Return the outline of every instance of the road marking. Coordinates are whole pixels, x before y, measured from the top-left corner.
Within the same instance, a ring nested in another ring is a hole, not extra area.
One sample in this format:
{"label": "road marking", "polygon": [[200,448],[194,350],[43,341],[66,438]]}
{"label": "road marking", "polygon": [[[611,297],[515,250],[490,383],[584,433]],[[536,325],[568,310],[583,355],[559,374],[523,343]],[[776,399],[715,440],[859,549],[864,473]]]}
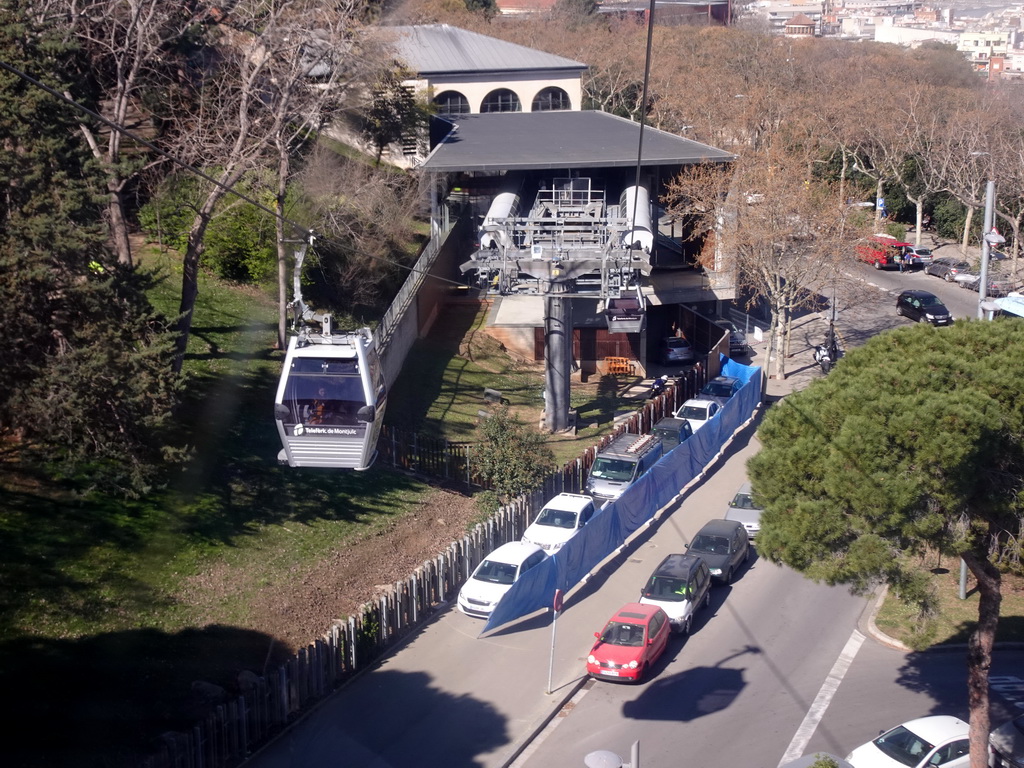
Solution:
{"label": "road marking", "polygon": [[801,757],[851,664],[865,639],[865,636],[855,629],[840,654],[804,718],[779,764],[779,768],[786,763]]}

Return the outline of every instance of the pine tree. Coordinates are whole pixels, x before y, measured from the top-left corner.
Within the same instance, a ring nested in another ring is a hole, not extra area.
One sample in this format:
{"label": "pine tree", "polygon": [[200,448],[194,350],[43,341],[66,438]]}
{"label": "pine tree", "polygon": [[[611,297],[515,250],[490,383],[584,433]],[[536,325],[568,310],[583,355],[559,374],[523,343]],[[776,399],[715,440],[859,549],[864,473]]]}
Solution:
{"label": "pine tree", "polygon": [[88,476],[90,481],[133,493],[143,491],[158,471],[161,454],[160,435],[176,399],[177,382],[171,371],[171,337],[144,297],[149,278],[119,265],[105,247],[102,223],[103,181],[80,139],[76,109],[27,79],[34,78],[59,92],[88,101],[76,48],[33,21],[27,0],[0,0],[0,59],[28,77],[5,69],[0,74],[0,181],[5,192],[0,200],[0,417],[0,430],[19,439],[19,448],[54,465],[64,475]]}

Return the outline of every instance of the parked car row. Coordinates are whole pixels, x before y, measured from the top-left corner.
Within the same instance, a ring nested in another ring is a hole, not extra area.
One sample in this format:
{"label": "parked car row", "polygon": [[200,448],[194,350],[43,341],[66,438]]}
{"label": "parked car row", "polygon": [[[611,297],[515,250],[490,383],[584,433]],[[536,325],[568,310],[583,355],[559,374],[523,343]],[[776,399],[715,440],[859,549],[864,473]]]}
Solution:
{"label": "parked car row", "polygon": [[522,575],[559,550],[569,539],[578,534],[598,511],[593,498],[582,494],[559,493],[547,502],[524,532],[520,541],[507,543],[496,548],[483,559],[460,590],[457,600],[458,609],[467,615],[488,618],[502,597]]}
{"label": "parked car row", "polygon": [[924,273],[941,278],[947,282],[953,282],[957,275],[970,270],[970,265],[967,261],[953,257],[940,257],[932,260],[932,262],[924,268]]}
{"label": "parked car row", "polygon": [[689,424],[691,432],[695,432],[707,423],[720,412],[725,403],[739,390],[742,384],[738,378],[724,376],[719,376],[710,380],[702,389],[695,398],[690,398],[680,405],[673,414],[673,418],[685,420]]}
{"label": "parked car row", "polygon": [[[663,367],[691,365],[697,362],[697,352],[692,343],[682,336],[676,335],[662,337],[659,345],[656,359]],[[749,350],[746,331],[731,319],[719,317],[713,320],[717,325],[728,330],[729,334],[729,355],[745,355]]]}
{"label": "parked car row", "polygon": [[[586,659],[586,672],[595,678],[636,682],[643,681],[667,647],[671,633],[689,634],[693,629],[695,614],[710,604],[712,582],[730,584],[751,556],[751,541],[760,529],[759,510],[753,503],[749,486],[744,484],[736,494],[723,518],[710,520],[696,533],[685,552],[668,555],[647,579],[637,600],[620,607],[598,633]],[[726,402],[740,390],[742,382],[735,377],[721,376],[708,381],[698,397],[683,404],[672,417],[660,420],[649,435],[621,434],[599,453],[590,469],[585,494],[559,493],[547,502],[523,534],[521,541],[504,544],[487,555],[460,590],[456,604],[467,615],[488,618],[507,591],[525,574],[555,554],[593,519],[601,502],[614,499],[656,463],[664,453],[692,436],[693,431],[718,414]],[[703,415],[697,418],[691,410],[703,407]]]}
{"label": "parked car row", "polygon": [[[1006,296],[1019,287],[1019,281],[1014,280],[1010,276],[995,270],[990,270],[986,277],[987,282],[986,295],[992,297],[999,297]],[[978,292],[981,284],[980,272],[976,270],[970,270],[956,274],[954,281],[962,288]]]}
{"label": "parked car row", "polygon": [[888,234],[878,233],[858,243],[855,248],[855,255],[859,260],[870,264],[876,269],[896,267],[922,267],[926,268],[933,263],[933,254],[929,248],[902,241]]}
{"label": "parked car row", "polygon": [[695,613],[710,606],[712,581],[729,584],[751,554],[750,541],[743,525],[735,521],[716,519],[707,522],[695,536],[685,553],[670,554],[659,563],[643,586],[638,601],[625,604],[614,613],[601,631],[595,633],[595,640],[586,659],[586,671],[592,678],[641,683],[667,647],[670,633],[688,634],[692,632]]}
{"label": "parked car row", "polygon": [[[965,260],[955,257],[941,257],[935,259],[924,269],[924,273],[941,278],[950,283],[956,283],[962,288],[978,291],[980,286],[980,268],[973,266]],[[986,294],[995,297],[1005,296],[1021,287],[1021,281],[1014,278],[998,267],[998,262],[992,261],[987,274],[987,283]]]}

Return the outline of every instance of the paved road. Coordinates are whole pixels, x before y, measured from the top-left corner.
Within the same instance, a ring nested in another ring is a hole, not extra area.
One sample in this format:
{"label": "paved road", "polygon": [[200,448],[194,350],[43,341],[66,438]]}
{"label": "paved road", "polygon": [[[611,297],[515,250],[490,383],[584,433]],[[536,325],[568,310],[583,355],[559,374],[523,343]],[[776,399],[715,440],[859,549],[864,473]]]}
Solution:
{"label": "paved road", "polygon": [[[596,681],[552,730],[547,731],[537,750],[515,765],[524,768],[580,765],[587,752],[608,748],[626,757],[634,740],[641,741],[643,766],[669,765],[774,767],[790,743],[865,608],[865,600],[852,597],[845,589],[816,585],[788,570],[758,560],[731,588],[719,588],[714,597],[715,614],[700,624],[691,639],[672,641],[669,659],[656,669],[654,678],[638,687]],[[653,568],[662,547],[637,552],[644,570]]]}
{"label": "paved road", "polygon": [[[733,444],[714,472],[654,529],[641,533],[634,545],[568,598],[557,628],[551,694],[546,694],[552,633],[549,614],[532,616],[485,638],[477,638],[483,623],[449,608],[378,667],[352,682],[247,763],[259,768],[478,766],[484,768],[506,767],[583,680],[583,661],[596,631],[616,607],[635,598],[644,579],[664,554],[677,550],[707,519],[718,517],[745,477],[745,461],[757,448],[750,427]],[[582,698],[532,756],[525,752],[520,760],[529,766],[578,765],[588,749],[613,748],[627,755],[637,729],[644,731],[645,765],[701,765],[774,766],[789,746],[855,627],[866,603],[839,590],[814,584],[757,560],[734,585],[715,592],[712,615],[704,617],[692,639],[673,642],[670,655],[649,684],[634,688],[601,684]],[[860,700],[848,705],[861,714],[833,724],[836,708],[829,708],[820,727],[809,731],[804,723],[803,739],[843,753],[890,722],[899,721],[908,704],[900,701],[899,715],[882,708],[886,694],[874,694],[869,670]],[[840,319],[852,330],[891,327],[900,321],[892,310],[894,298],[865,283],[863,302]],[[808,347],[797,344],[789,370],[797,375],[767,384],[768,396],[785,394],[818,374]],[[885,275],[878,280],[932,280],[937,292],[946,286],[933,277]],[[562,744],[572,747],[550,755],[539,750],[560,749]],[[838,700],[858,688],[849,684]],[[743,739],[732,738],[742,726]],[[727,748],[733,758],[721,759]]]}
{"label": "paved road", "polygon": [[[483,623],[450,609],[444,613],[383,664],[334,695],[294,729],[250,760],[250,765],[265,768],[353,765],[361,768],[414,765],[475,766],[494,768],[508,764],[519,748],[583,678],[583,661],[595,632],[618,606],[636,597],[649,572],[665,553],[677,550],[708,519],[721,515],[729,499],[745,480],[745,460],[757,449],[750,427],[737,438],[716,471],[656,528],[641,535],[636,545],[569,598],[557,626],[553,695],[546,695],[551,637],[549,614],[529,618],[480,640],[477,636]],[[685,648],[680,642],[673,650],[684,663],[704,644],[715,654],[693,674],[710,678],[725,676],[728,683],[699,706],[712,710],[725,708],[732,684],[752,714],[758,709],[756,690],[792,685],[793,717],[820,683],[818,672],[827,670],[849,630],[823,630],[830,638],[826,648],[819,650],[814,633],[792,628],[837,609],[844,615],[835,626],[848,626],[864,604],[841,591],[815,587],[793,574],[757,561],[732,588],[720,588],[714,597],[714,614]],[[788,655],[776,663],[781,631],[791,632],[787,642],[802,647],[801,659]]]}
{"label": "paved road", "polygon": [[[781,658],[773,660],[750,654],[735,657],[714,668],[716,676],[699,673],[734,644],[710,630],[711,624],[700,631],[708,642],[685,647],[688,659],[673,661],[658,680],[637,688],[596,682],[574,702],[574,706],[548,728],[514,768],[581,765],[583,755],[605,748],[627,758],[633,741],[639,741],[643,768],[679,765],[774,768],[783,760],[788,746],[798,734],[806,711],[813,711],[831,670],[823,669],[816,649],[799,669],[788,669],[786,678],[772,680],[775,670],[795,661],[806,647],[784,648],[786,629],[771,639],[779,645]],[[800,739],[795,756],[823,751],[843,756],[897,722],[931,714],[951,714],[967,719],[964,649],[905,654],[867,638],[858,648],[809,738]],[[1024,709],[1024,650],[996,651],[992,673],[992,722],[999,725]],[[812,633],[822,652],[835,650],[835,629],[826,636]],[[730,602],[749,585],[739,584]],[[730,644],[715,649],[718,638]],[[807,624],[824,630],[820,621]]]}
{"label": "paved road", "polygon": [[[967,720],[965,648],[919,653],[904,653],[870,641],[864,644],[839,688],[821,724],[808,745],[807,751],[825,750],[845,756],[849,751],[872,738],[881,731],[907,719],[934,714],[951,714]],[[1001,724],[1021,710],[1015,707],[1015,702],[1024,703],[1024,681],[1015,684],[1002,678],[1024,676],[1024,650],[1005,650],[996,648],[991,675],[992,724]]]}
{"label": "paved road", "polygon": [[[912,321],[897,316],[895,312],[896,297],[902,289],[925,289],[941,298],[956,318],[977,318],[978,294],[924,273],[917,269],[903,273],[893,270],[875,270],[869,265],[852,260],[845,272],[851,279],[838,287],[835,302],[838,312],[836,326],[846,350],[860,345],[884,330],[913,325]],[[829,309],[819,312],[808,312],[793,318],[789,351],[791,356],[786,361],[787,378],[783,381],[768,380],[765,394],[770,397],[780,396],[801,388],[822,375],[812,356],[813,346],[823,342],[828,328]],[[952,244],[935,244],[927,234],[922,244],[932,247],[937,256],[960,256],[959,246]],[[766,342],[753,342],[750,362],[768,368],[764,355]],[[822,302],[831,302],[830,289],[820,289]],[[977,249],[969,249],[968,261],[977,258]]]}

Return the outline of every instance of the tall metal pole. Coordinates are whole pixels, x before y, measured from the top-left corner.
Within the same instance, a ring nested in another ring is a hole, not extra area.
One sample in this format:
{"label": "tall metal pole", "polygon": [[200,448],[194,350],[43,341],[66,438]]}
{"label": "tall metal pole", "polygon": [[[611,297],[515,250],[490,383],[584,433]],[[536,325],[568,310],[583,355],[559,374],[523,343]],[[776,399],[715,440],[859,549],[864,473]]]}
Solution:
{"label": "tall metal pole", "polygon": [[984,222],[982,232],[982,252],[978,290],[979,296],[977,315],[979,319],[984,319],[985,315],[982,305],[985,301],[987,289],[988,266],[990,254],[990,247],[988,237],[994,226],[994,181],[989,180],[987,184],[984,215]]}
{"label": "tall metal pole", "polygon": [[565,284],[552,282],[551,291],[545,299],[545,376],[546,380],[545,427],[552,433],[564,431],[568,428],[572,350],[572,298],[559,294],[565,292]]}

